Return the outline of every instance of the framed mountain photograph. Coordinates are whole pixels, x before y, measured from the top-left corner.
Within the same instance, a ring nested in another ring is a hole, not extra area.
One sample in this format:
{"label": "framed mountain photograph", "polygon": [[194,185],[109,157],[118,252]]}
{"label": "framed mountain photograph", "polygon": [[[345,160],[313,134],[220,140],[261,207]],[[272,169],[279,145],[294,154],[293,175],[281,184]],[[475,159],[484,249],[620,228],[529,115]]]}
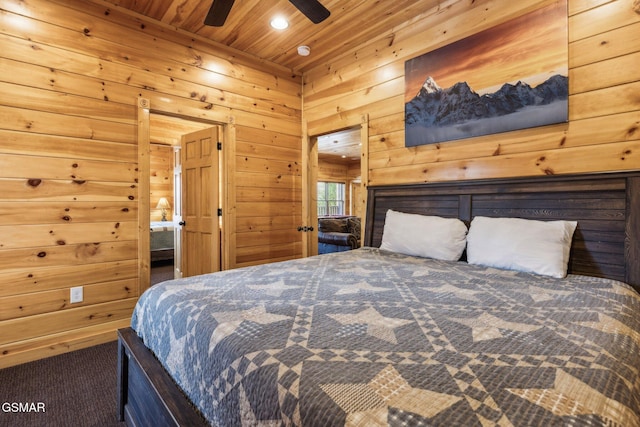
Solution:
{"label": "framed mountain photograph", "polygon": [[405,147],[436,143],[559,123],[568,122],[568,53],[567,0],[562,0],[405,62]]}

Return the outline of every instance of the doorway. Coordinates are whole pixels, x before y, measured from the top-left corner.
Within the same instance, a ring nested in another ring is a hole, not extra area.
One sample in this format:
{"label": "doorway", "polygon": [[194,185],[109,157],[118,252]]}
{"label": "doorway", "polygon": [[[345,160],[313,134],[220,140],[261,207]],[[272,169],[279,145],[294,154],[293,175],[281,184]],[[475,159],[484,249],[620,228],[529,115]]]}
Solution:
{"label": "doorway", "polygon": [[[150,158],[150,166],[151,234],[150,238],[151,260],[151,285],[170,278],[178,278],[219,271],[221,263],[220,236],[220,226],[217,213],[221,207],[220,190],[220,162],[218,144],[221,139],[220,126],[213,126],[179,136],[179,146],[151,143]],[[152,123],[158,124],[156,119]]]}
{"label": "doorway", "polygon": [[[303,216],[312,232],[304,233],[303,244],[306,256],[318,254],[318,217],[325,215],[357,216],[361,223],[361,230],[364,230],[366,201],[366,185],[368,178],[368,118],[365,114],[358,122],[344,122],[345,127],[328,129],[321,127],[308,126],[307,131],[308,135],[305,139],[303,160],[306,164],[303,180],[303,198],[306,202]],[[327,197],[333,198],[334,194],[339,194],[342,187],[344,196],[339,196],[334,200],[327,200]],[[332,187],[337,190],[331,192]]]}
{"label": "doorway", "polygon": [[176,204],[173,179],[174,151],[173,146],[152,141],[150,145],[150,231],[151,282],[152,285],[168,279],[174,278],[174,263],[176,258],[174,230],[174,224],[172,213],[179,208]]}
{"label": "doorway", "polygon": [[[233,149],[235,137],[235,128],[232,117],[222,115],[219,120],[213,119],[202,119],[181,115],[177,115],[159,108],[151,108],[148,100],[139,97],[138,104],[139,189],[139,207],[138,211],[139,231],[139,245],[138,249],[139,263],[140,293],[150,286],[150,222],[153,218],[153,214],[158,211],[156,202],[151,200],[151,177],[150,152],[151,142],[165,146],[174,150],[172,162],[176,166],[172,173],[182,168],[181,154],[183,150],[182,136],[203,129],[214,129],[215,137],[211,137],[209,142],[200,141],[197,145],[201,147],[208,144],[214,148],[216,159],[215,168],[208,171],[215,177],[215,195],[208,194],[209,199],[215,200],[215,207],[209,210],[214,213],[215,229],[215,244],[219,256],[215,256],[213,264],[207,268],[222,269],[230,262],[220,263],[220,258],[229,253],[228,248],[229,240],[226,236],[228,232],[225,227],[221,234],[220,229],[228,220],[226,216],[218,217],[218,210],[228,203],[226,191],[227,183],[227,168],[229,161],[235,154]],[[175,197],[166,222],[180,224],[180,215],[184,202],[181,195]],[[188,258],[188,254],[180,260],[182,252],[174,243],[174,261],[183,266]],[[174,188],[179,188],[183,178],[181,172],[170,177]],[[218,142],[229,149],[218,151]],[[174,277],[182,275],[182,268],[173,273]],[[183,241],[178,231],[174,240]]]}

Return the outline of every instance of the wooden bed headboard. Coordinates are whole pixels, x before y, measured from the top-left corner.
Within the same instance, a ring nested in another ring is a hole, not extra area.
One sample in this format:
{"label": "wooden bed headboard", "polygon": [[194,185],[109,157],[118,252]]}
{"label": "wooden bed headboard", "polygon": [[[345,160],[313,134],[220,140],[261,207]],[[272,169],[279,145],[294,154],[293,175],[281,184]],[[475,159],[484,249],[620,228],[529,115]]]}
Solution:
{"label": "wooden bed headboard", "polygon": [[543,220],[577,220],[578,224],[573,240],[569,265],[569,273],[609,278],[626,282],[640,292],[640,171],[619,173],[602,173],[582,175],[565,175],[523,178],[459,181],[395,186],[369,186],[364,242],[366,246],[380,247],[386,211],[391,209],[403,212],[459,218],[468,224],[474,216],[505,217],[514,217]]}

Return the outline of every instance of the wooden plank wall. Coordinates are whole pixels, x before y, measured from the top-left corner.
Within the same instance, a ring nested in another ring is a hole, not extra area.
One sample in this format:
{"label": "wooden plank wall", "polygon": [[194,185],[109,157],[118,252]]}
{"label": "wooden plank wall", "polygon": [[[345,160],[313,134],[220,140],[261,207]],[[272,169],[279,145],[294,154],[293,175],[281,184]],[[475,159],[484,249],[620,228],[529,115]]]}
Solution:
{"label": "wooden plank wall", "polygon": [[[301,256],[301,237],[292,226],[301,223],[300,189],[301,77],[274,65],[255,62],[245,55],[176,31],[166,26],[94,0],[7,0],[0,3],[0,245],[0,368],[113,339],[115,329],[127,325],[139,293],[137,248],[139,232],[138,217],[138,182],[150,177],[137,176],[137,98],[141,96],[165,113],[201,120],[233,115],[238,140],[236,174],[228,179],[238,190],[237,206],[228,207],[238,214],[238,258],[231,261],[232,266]],[[70,287],[84,286],[84,302],[70,305]]]}
{"label": "wooden plank wall", "polygon": [[340,182],[346,183],[348,178],[348,174],[349,166],[347,162],[334,162],[320,158],[318,160],[318,168],[317,177],[319,181],[323,181]]}
{"label": "wooden plank wall", "polygon": [[514,1],[505,0],[445,1],[440,9],[427,11],[422,15],[339,58],[304,74],[304,112],[310,136],[334,122],[339,129],[345,119],[368,113],[370,119],[368,160],[369,168],[369,185],[412,183],[450,180],[640,169],[640,16],[637,3],[631,0],[568,0],[569,51],[569,123],[470,139],[410,148],[404,148],[404,65],[405,61],[550,3],[538,0]]}
{"label": "wooden plank wall", "polygon": [[[159,200],[163,197],[167,198],[172,208],[175,206],[174,200],[173,183],[173,147],[171,146],[156,144],[151,144],[150,151],[150,221],[161,221],[162,217],[162,213],[161,209],[156,209]],[[167,220],[170,221],[172,217],[172,211],[167,209]]]}
{"label": "wooden plank wall", "polygon": [[296,230],[302,223],[302,197],[301,136],[288,135],[245,127],[236,129],[236,230],[236,266],[244,266],[271,261],[284,260],[302,256],[301,234]]}

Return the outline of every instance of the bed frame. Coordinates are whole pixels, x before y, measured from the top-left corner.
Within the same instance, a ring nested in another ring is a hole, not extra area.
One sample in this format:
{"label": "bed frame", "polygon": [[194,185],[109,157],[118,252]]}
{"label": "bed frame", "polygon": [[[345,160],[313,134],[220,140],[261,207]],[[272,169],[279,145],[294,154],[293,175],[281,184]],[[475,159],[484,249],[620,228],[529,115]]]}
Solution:
{"label": "bed frame", "polygon": [[[386,210],[392,209],[404,212],[460,218],[468,224],[474,216],[511,217],[547,220],[577,220],[578,224],[573,240],[569,265],[569,273],[604,277],[627,282],[640,292],[640,171],[633,172],[464,181],[395,186],[369,187],[364,245],[376,247],[380,245]],[[130,327],[119,331],[118,382],[118,418],[134,426],[185,425],[194,426],[207,424]]]}
{"label": "bed frame", "polygon": [[458,218],[468,223],[476,216],[503,217],[516,217],[541,220],[578,220],[578,225],[573,238],[568,273],[609,278],[627,282],[640,292],[640,172],[630,173],[598,174],[575,176],[549,176],[533,178],[509,179],[438,183],[412,186],[370,187],[364,245],[376,247],[380,244],[387,208],[407,212]]}

